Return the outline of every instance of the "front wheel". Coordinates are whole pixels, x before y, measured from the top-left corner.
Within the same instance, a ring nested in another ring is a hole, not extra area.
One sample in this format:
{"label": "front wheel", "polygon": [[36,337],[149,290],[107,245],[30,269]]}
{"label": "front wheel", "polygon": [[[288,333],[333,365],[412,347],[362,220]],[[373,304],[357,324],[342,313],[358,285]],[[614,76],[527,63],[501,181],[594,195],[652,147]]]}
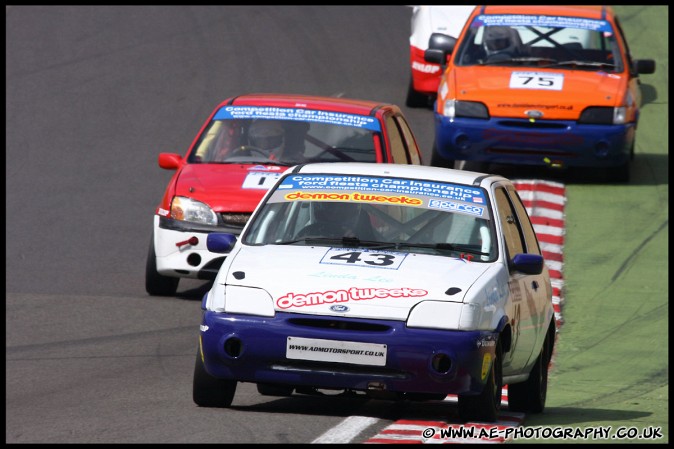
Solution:
{"label": "front wheel", "polygon": [[445,158],[439,154],[437,147],[437,142],[434,142],[432,150],[430,165],[432,166],[446,168],[452,168],[453,170],[455,164],[455,160]]}
{"label": "front wheel", "polygon": [[161,275],[156,268],[156,255],[154,245],[154,238],[152,238],[150,244],[146,264],[145,286],[147,294],[154,296],[170,296],[175,295],[180,279],[176,277],[172,277]]}
{"label": "front wheel", "polygon": [[206,370],[198,348],[196,357],[193,381],[193,400],[199,407],[212,407],[227,408],[231,406],[236,389],[237,381],[233,380],[216,378],[210,375]]}
{"label": "front wheel", "polygon": [[522,412],[539,413],[543,412],[545,405],[547,394],[549,361],[550,362],[554,338],[554,331],[549,331],[527,381],[521,383],[513,384],[508,386],[508,406],[510,410]]}
{"label": "front wheel", "polygon": [[620,183],[628,183],[630,179],[630,165],[629,161],[617,167],[609,168],[605,169],[606,173],[606,177],[609,182]]}
{"label": "front wheel", "polygon": [[485,385],[482,392],[478,395],[459,395],[458,400],[459,412],[461,419],[467,422],[472,421],[495,422],[497,419],[501,404],[502,388],[502,350],[501,343],[499,340],[496,345],[494,356]]}

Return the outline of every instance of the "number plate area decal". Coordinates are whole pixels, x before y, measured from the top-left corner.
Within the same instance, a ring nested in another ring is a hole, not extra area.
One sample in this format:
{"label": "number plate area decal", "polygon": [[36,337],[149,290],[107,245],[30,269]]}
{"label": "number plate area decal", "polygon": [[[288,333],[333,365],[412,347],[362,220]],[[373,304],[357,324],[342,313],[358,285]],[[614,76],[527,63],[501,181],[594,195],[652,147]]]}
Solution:
{"label": "number plate area decal", "polygon": [[564,75],[560,74],[544,72],[518,72],[520,71],[511,73],[510,83],[509,87],[515,89],[532,89],[555,90],[562,90],[564,81]]}
{"label": "number plate area decal", "polygon": [[247,189],[265,189],[267,190],[273,186],[283,173],[278,172],[258,171],[252,171],[247,174],[242,185],[242,188]]}
{"label": "number plate area decal", "polygon": [[392,269],[397,270],[406,257],[406,254],[386,251],[371,251],[360,248],[356,250],[352,248],[330,248],[323,257],[320,262],[322,264],[337,264],[342,265]]}
{"label": "number plate area decal", "polygon": [[287,342],[286,357],[290,359],[333,362],[375,366],[385,366],[386,360],[387,349],[386,345],[378,344],[343,341],[328,340],[322,339],[310,339],[298,337],[287,337]]}

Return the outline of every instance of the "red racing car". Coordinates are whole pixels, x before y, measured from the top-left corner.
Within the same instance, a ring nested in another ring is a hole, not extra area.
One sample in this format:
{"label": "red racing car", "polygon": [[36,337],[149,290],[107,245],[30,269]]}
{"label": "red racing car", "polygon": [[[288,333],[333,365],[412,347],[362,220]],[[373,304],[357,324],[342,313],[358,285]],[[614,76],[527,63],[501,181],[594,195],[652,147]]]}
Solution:
{"label": "red racing car", "polygon": [[287,167],[308,162],[362,162],[422,165],[421,153],[412,131],[398,106],[379,102],[328,97],[279,94],[251,94],[229,98],[218,105],[202,127],[186,154],[160,153],[158,160],[160,168],[175,171],[155,212],[146,266],[146,292],[154,296],[170,296],[175,294],[181,277],[208,280],[213,280],[226,256],[209,252],[206,246],[206,237],[211,231],[228,232],[238,235],[260,200]]}

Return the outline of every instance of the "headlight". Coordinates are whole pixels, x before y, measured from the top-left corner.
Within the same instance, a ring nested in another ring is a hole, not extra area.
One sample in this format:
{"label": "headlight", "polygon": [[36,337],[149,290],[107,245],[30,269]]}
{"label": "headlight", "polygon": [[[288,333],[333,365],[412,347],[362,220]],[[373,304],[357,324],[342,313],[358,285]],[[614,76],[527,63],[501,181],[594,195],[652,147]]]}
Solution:
{"label": "headlight", "polygon": [[452,100],[447,100],[444,104],[443,115],[452,119],[458,117],[488,119],[489,115],[487,107],[482,103],[478,102],[453,100]]}
{"label": "headlight", "polygon": [[613,124],[624,124],[626,120],[626,107],[588,107],[582,112],[578,121],[579,124],[604,124],[608,125]]}
{"label": "headlight", "polygon": [[408,317],[407,322],[407,327],[458,330],[490,330],[488,322],[482,323],[483,319],[482,307],[477,304],[467,304],[454,302],[436,301],[427,300],[419,303],[413,308]]}
{"label": "headlight", "polygon": [[462,307],[463,303],[456,303],[440,301],[422,301],[415,306],[411,311],[406,322],[408,327],[423,328],[446,329],[458,330],[460,321]]}
{"label": "headlight", "polygon": [[185,197],[176,196],[172,201],[170,215],[173,219],[209,225],[217,225],[217,216],[209,206],[204,203]]}
{"label": "headlight", "polygon": [[252,288],[228,285],[225,289],[225,312],[230,313],[236,313],[269,317],[273,317],[275,314],[273,298],[264,290],[259,288]]}

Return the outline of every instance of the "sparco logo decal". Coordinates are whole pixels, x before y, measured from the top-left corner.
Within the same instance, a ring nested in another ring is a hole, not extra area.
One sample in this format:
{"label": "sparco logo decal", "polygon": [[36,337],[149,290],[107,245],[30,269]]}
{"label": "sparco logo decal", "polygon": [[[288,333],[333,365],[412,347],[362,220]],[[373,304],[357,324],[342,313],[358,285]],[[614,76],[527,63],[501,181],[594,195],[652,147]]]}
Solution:
{"label": "sparco logo decal", "polygon": [[357,288],[353,287],[345,290],[340,290],[319,292],[315,292],[304,294],[289,293],[277,299],[276,303],[279,308],[284,309],[292,307],[300,307],[317,305],[329,303],[335,303],[375,299],[394,298],[420,297],[425,296],[429,293],[424,289],[401,288],[390,289],[384,288]]}

